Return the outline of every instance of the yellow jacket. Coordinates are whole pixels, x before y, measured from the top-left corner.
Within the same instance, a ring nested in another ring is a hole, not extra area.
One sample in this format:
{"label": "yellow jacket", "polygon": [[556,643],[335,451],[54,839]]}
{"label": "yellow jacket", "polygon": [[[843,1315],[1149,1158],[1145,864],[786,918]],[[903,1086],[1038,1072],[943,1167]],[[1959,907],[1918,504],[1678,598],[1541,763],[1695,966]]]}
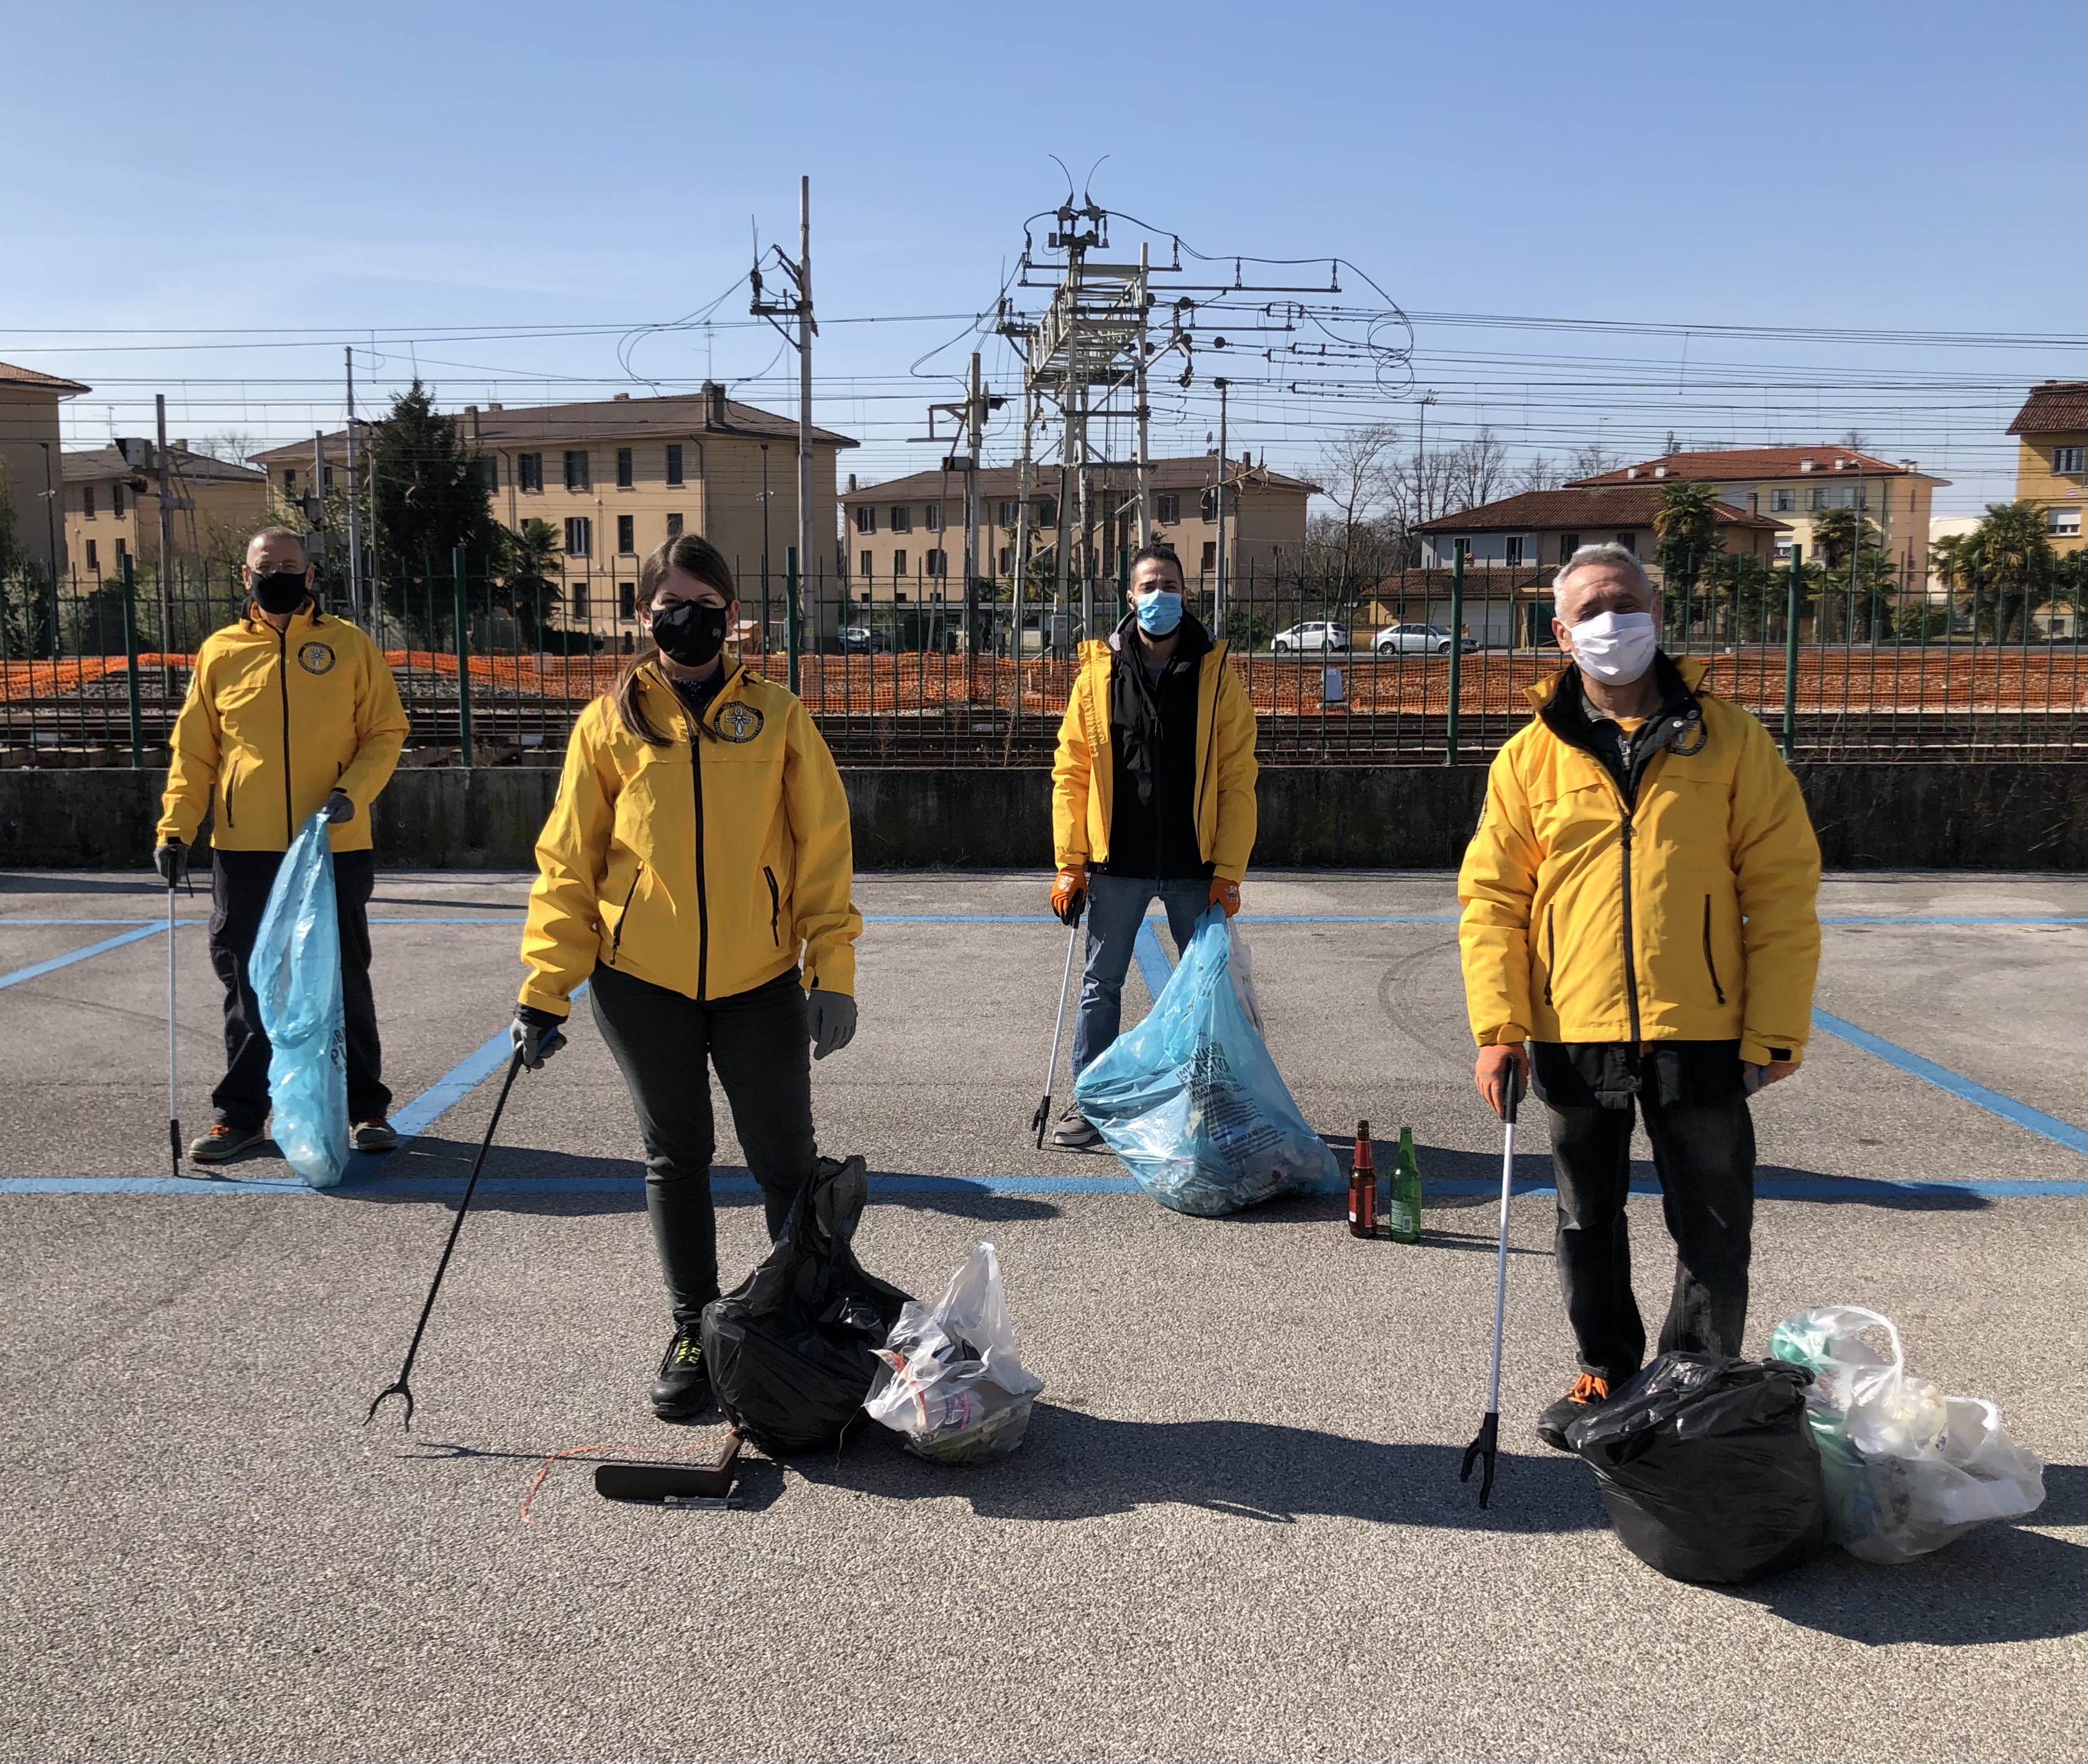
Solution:
{"label": "yellow jacket", "polygon": [[328,830],[335,852],[371,848],[370,807],[392,774],[409,727],[392,674],[375,643],[354,624],[319,612],[308,603],[280,633],[250,609],[238,621],[213,633],[203,644],[173,736],[170,766],[156,837],[160,843],[192,841],[213,806],[212,846],[228,850],[285,851],[299,826],[338,788],[352,798],[357,812]]}
{"label": "yellow jacket", "polygon": [[[1200,851],[1217,877],[1238,883],[1245,875],[1256,835],[1256,721],[1244,688],[1226,663],[1228,644],[1216,639],[1200,661],[1197,690],[1195,822]],[[1081,664],[1062,721],[1053,770],[1053,832],[1055,863],[1061,869],[1107,860],[1114,777],[1110,737],[1110,684],[1113,653],[1107,640],[1095,640],[1080,644]]]}
{"label": "yellow jacket", "polygon": [[520,992],[521,1003],[564,1015],[571,995],[600,962],[695,999],[724,998],[757,987],[803,961],[803,984],[852,995],[861,917],[850,899],[853,868],[849,810],[832,755],[802,704],[785,689],[727,662],[730,674],[705,713],[706,735],[699,735],[675,690],[650,665],[639,672],[640,699],[651,726],[673,738],[657,747],[630,734],[606,695],[584,710],[570,737],[558,799],[536,845],[540,874],[532,889],[520,953],[530,972]]}
{"label": "yellow jacket", "polygon": [[[1674,663],[1696,696],[1702,721],[1646,764],[1632,809],[1606,766],[1535,717],[1502,748],[1491,767],[1483,818],[1460,870],[1461,958],[1470,1025],[1478,1043],[1739,1039],[1742,1060],[1801,1059],[1808,1034],[1820,944],[1816,906],[1821,856],[1798,785],[1765,726],[1748,711],[1701,691],[1702,663]],[[1557,687],[1556,678],[1530,689],[1540,709]]]}

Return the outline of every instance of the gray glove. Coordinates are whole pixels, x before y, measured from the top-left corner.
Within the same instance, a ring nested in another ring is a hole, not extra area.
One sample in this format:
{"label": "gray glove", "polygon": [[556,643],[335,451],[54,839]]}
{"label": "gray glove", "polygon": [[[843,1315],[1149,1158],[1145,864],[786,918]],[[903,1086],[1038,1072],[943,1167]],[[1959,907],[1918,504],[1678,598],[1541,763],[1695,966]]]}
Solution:
{"label": "gray glove", "polygon": [[156,846],[153,854],[154,867],[170,890],[186,876],[188,867],[188,851],[185,846],[177,843],[170,843]]}
{"label": "gray glove", "polygon": [[329,795],[320,811],[329,824],[345,823],[352,820],[356,812],[354,801],[343,790],[336,788]]}
{"label": "gray glove", "polygon": [[518,1004],[511,1027],[511,1048],[521,1055],[524,1065],[530,1070],[541,1070],[546,1061],[567,1044],[563,1032],[564,1020],[537,1008]]}
{"label": "gray glove", "polygon": [[816,986],[807,995],[808,1029],[813,1045],[813,1057],[819,1060],[848,1045],[856,1030],[858,1013],[855,1001],[849,995],[819,990]]}

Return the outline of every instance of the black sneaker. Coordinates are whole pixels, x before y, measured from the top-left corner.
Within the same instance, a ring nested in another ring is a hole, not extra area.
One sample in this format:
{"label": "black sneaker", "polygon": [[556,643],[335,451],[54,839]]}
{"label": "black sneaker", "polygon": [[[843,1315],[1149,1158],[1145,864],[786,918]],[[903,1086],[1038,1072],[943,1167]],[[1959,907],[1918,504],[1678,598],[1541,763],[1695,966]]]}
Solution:
{"label": "black sneaker", "polygon": [[651,1403],[657,1418],[674,1423],[698,1419],[712,1406],[712,1393],[708,1367],[705,1364],[697,1324],[691,1323],[678,1327],[668,1347],[651,1392]]}
{"label": "black sneaker", "polygon": [[1084,1152],[1094,1150],[1102,1144],[1102,1137],[1097,1128],[1085,1119],[1076,1106],[1069,1105],[1060,1116],[1059,1124],[1049,1137],[1049,1144],[1055,1149],[1067,1151]]}
{"label": "black sneaker", "polygon": [[1542,1441],[1555,1450],[1570,1453],[1573,1449],[1567,1441],[1567,1431],[1576,1422],[1605,1405],[1611,1399],[1611,1384],[1603,1378],[1584,1372],[1579,1375],[1567,1394],[1540,1412],[1536,1431]]}
{"label": "black sneaker", "polygon": [[396,1132],[387,1120],[380,1118],[366,1120],[355,1124],[350,1133],[351,1150],[366,1153],[387,1152],[397,1149],[399,1140]]}
{"label": "black sneaker", "polygon": [[265,1128],[240,1128],[220,1121],[190,1143],[186,1152],[190,1161],[200,1164],[213,1164],[228,1162],[268,1141]]}

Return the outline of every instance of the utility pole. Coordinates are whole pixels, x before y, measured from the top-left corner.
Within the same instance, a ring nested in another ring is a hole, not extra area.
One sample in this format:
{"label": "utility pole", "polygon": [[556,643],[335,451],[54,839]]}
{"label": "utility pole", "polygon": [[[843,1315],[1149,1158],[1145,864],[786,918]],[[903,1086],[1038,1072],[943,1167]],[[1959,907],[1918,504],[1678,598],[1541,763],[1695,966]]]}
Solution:
{"label": "utility pole", "polygon": [[1226,586],[1227,554],[1226,523],[1226,477],[1227,470],[1229,380],[1222,376],[1213,381],[1220,395],[1221,405],[1217,485],[1214,509],[1216,518],[1216,572],[1213,600],[1213,634],[1222,637],[1225,635],[1226,606]]}
{"label": "utility pole", "polygon": [[165,395],[156,393],[156,457],[158,480],[158,525],[159,543],[158,579],[160,607],[160,649],[163,654],[175,653],[177,647],[173,614],[172,548],[172,516],[169,454],[168,447]]}
{"label": "utility pole", "polygon": [[799,251],[794,261],[773,250],[772,261],[792,282],[794,292],[781,299],[764,300],[761,261],[758,255],[749,276],[752,295],[749,310],[768,319],[799,353],[798,490],[797,564],[786,581],[788,683],[793,692],[798,689],[803,627],[803,580],[811,570],[814,555],[812,382],[812,338],[818,333],[813,305],[811,264],[809,176],[800,176]]}
{"label": "utility pole", "polygon": [[970,355],[966,410],[969,447],[965,488],[965,586],[967,651],[975,657],[978,646],[977,608],[979,563],[980,504],[978,487],[986,401],[982,387],[980,354],[975,351]]}
{"label": "utility pole", "polygon": [[349,574],[352,619],[361,626],[364,615],[359,487],[352,347],[344,349],[346,372],[346,458],[349,537]]}
{"label": "utility pole", "polygon": [[[1150,348],[1142,324],[1134,346],[1135,465],[1138,545],[1141,550],[1151,542],[1151,498],[1148,370]],[[1151,303],[1149,289],[1150,269],[1149,243],[1141,240],[1135,295],[1141,315],[1149,310]]]}

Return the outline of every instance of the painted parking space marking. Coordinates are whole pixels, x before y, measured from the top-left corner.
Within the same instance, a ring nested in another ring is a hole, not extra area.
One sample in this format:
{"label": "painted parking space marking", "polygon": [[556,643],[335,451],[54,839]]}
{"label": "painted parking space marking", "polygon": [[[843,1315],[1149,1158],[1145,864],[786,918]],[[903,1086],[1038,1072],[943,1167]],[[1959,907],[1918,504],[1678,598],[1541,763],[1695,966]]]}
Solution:
{"label": "painted parking space marking", "polygon": [[130,944],[165,931],[164,921],[148,924],[75,951],[0,975],[0,989],[6,989]]}
{"label": "painted parking space marking", "polygon": [[1814,1026],[1979,1107],[2075,1152],[2088,1155],[2088,1132],[1984,1085],[1835,1016],[1816,1008],[1812,1017]]}

